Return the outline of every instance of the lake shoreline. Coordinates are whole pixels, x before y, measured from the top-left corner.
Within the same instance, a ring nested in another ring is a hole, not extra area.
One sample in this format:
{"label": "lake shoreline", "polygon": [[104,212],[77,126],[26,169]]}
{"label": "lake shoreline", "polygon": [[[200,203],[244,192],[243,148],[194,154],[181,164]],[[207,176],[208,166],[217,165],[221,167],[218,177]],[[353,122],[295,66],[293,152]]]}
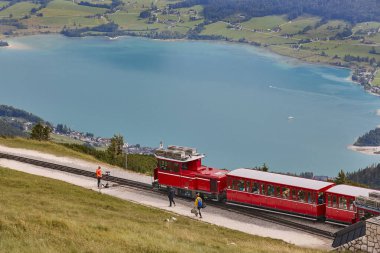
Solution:
{"label": "lake shoreline", "polygon": [[[39,35],[61,35],[70,38],[70,37],[74,38],[98,37],[102,37],[107,38],[110,40],[116,40],[123,37],[133,37],[142,38],[159,41],[170,42],[193,41],[202,41],[216,43],[230,44],[251,46],[264,52],[273,54],[273,55],[287,58],[291,61],[296,61],[303,64],[310,64],[316,66],[325,66],[332,67],[340,69],[346,69],[350,70],[350,74],[347,78],[347,80],[363,87],[364,90],[371,95],[380,96],[380,89],[376,86],[372,86],[371,83],[367,84],[359,82],[353,78],[355,71],[359,71],[359,76],[364,76],[365,72],[361,72],[359,69],[354,66],[346,67],[348,66],[341,66],[333,64],[326,62],[320,62],[308,61],[303,58],[295,57],[275,51],[269,47],[263,46],[258,46],[252,43],[242,42],[230,40],[212,39],[200,39],[178,38],[154,38],[147,36],[138,36],[126,34],[122,34],[112,37],[107,35],[103,35],[89,34],[82,36],[68,36],[59,32],[33,32],[31,33],[24,33],[11,35],[5,38],[12,38],[28,36]],[[8,48],[11,48],[11,45],[9,44]],[[374,76],[376,73],[374,71]]]}
{"label": "lake shoreline", "polygon": [[[309,64],[314,66],[318,66],[333,67],[339,69],[345,69],[350,70],[350,75],[346,78],[351,82],[363,86],[360,82],[352,80],[352,78],[354,71],[351,67],[339,66],[331,64],[324,62],[315,62],[303,60],[302,58],[292,57],[288,55],[282,54],[271,49],[267,47],[257,46],[252,44],[235,41],[220,40],[194,39],[183,38],[179,39],[174,39],[176,38],[169,39],[151,38],[147,36],[142,36],[120,35],[115,37],[111,37],[106,35],[88,35],[79,37],[73,37],[64,35],[60,33],[51,32],[47,33],[38,33],[34,32],[36,33],[18,34],[6,37],[10,39],[14,38],[23,37],[43,35],[59,35],[68,38],[80,38],[97,37],[101,37],[106,38],[110,40],[117,40],[124,37],[128,38],[133,38],[133,37],[151,40],[155,41],[170,42],[199,42],[197,41],[205,42],[221,44],[232,45],[237,45],[251,47],[258,49],[265,53],[270,53],[276,56],[281,56],[290,60],[285,62],[295,61],[301,64]],[[22,49],[18,46],[15,46],[8,42],[9,45],[5,48],[9,48]],[[370,91],[366,90],[369,94],[380,96],[380,94],[374,93]]]}
{"label": "lake shoreline", "polygon": [[347,148],[350,150],[361,153],[367,155],[379,155],[380,153],[380,146],[361,146],[349,145]]}

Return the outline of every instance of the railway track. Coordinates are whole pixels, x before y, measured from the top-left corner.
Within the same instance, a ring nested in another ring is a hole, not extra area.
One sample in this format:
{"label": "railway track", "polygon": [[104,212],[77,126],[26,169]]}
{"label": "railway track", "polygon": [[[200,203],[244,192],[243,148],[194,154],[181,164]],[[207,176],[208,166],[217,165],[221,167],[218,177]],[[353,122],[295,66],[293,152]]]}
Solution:
{"label": "railway track", "polygon": [[[250,210],[250,209],[237,206],[232,206],[217,202],[208,202],[208,206],[213,206],[222,209],[251,217],[258,218],[306,232],[330,239],[335,239],[335,233],[330,231],[324,230],[311,225],[293,221],[288,219],[282,218],[278,215],[269,214],[263,210]],[[90,171],[80,169],[68,166],[38,160],[9,154],[0,152],[0,159],[7,159],[51,169],[57,170],[87,177],[96,178],[95,173]],[[104,175],[103,179],[110,182],[116,183],[123,186],[132,187],[141,190],[147,190],[152,191],[152,185],[119,177],[115,177],[110,175]],[[156,191],[162,194],[167,194],[162,191]],[[185,200],[185,197],[181,198]]]}

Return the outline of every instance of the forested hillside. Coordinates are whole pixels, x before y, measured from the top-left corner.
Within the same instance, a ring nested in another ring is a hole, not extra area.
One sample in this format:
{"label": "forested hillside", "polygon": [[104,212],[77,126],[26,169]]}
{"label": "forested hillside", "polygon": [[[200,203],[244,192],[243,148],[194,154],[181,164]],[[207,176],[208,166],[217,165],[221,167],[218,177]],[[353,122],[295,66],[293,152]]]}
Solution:
{"label": "forested hillside", "polygon": [[26,136],[26,134],[21,130],[19,128],[12,125],[1,119],[0,120],[0,136]]}
{"label": "forested hillside", "polygon": [[15,108],[11,106],[4,105],[0,105],[0,117],[6,117],[21,118],[26,120],[26,121],[34,123],[43,122],[43,119],[33,114],[20,109]]}
{"label": "forested hillside", "polygon": [[380,164],[375,165],[369,166],[363,169],[361,169],[356,172],[348,173],[347,176],[348,179],[355,182],[367,185],[371,188],[380,189]]}
{"label": "forested hillside", "polygon": [[34,124],[39,122],[43,122],[45,121],[41,118],[23,110],[18,109],[11,106],[4,105],[0,105],[0,136],[15,136],[26,137],[27,135],[24,130],[26,129],[28,124]]}
{"label": "forested hillside", "polygon": [[380,146],[380,128],[375,128],[377,129],[372,130],[360,137],[358,139],[354,144],[356,146]]}
{"label": "forested hillside", "polygon": [[380,1],[376,0],[288,0],[206,0],[186,0],[170,6],[174,8],[190,7],[199,4],[204,6],[204,17],[209,20],[215,21],[230,18],[235,15],[239,15],[243,19],[247,20],[253,17],[258,17],[270,15],[279,15],[286,14],[290,20],[306,14],[319,16],[328,19],[340,19],[354,23],[369,21],[380,21]]}

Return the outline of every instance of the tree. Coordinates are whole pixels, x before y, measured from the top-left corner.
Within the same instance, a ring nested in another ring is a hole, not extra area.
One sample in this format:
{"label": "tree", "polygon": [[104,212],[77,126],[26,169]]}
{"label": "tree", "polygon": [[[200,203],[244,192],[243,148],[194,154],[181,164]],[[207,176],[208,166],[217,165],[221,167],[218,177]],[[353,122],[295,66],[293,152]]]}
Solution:
{"label": "tree", "polygon": [[33,139],[41,141],[45,141],[49,140],[51,131],[51,129],[49,126],[45,126],[40,123],[37,123],[32,129],[31,135],[31,139]]}
{"label": "tree", "polygon": [[347,178],[346,174],[343,170],[339,170],[341,171],[339,172],[337,178],[333,181],[337,184],[343,184],[347,183]]}
{"label": "tree", "polygon": [[149,10],[146,10],[142,11],[139,15],[139,17],[144,19],[147,18],[151,17],[151,11]]}
{"label": "tree", "polygon": [[269,171],[269,167],[265,164],[267,163],[263,163],[262,167],[261,168],[262,171],[267,172]]}
{"label": "tree", "polygon": [[111,138],[111,142],[107,149],[107,153],[110,159],[110,161],[112,164],[120,166],[124,168],[126,167],[126,155],[123,151],[124,140],[122,135],[118,134],[119,135],[115,135]]}

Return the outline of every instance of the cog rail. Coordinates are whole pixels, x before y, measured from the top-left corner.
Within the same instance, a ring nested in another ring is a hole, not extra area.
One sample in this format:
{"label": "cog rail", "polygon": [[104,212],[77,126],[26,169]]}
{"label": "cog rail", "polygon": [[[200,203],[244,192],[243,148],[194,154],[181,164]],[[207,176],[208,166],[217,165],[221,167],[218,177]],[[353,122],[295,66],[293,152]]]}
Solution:
{"label": "cog rail", "polygon": [[[96,178],[95,172],[93,172],[76,168],[58,164],[38,160],[9,154],[4,153],[0,153],[0,158],[18,161],[19,162],[30,164],[46,168],[57,170],[87,177]],[[111,176],[109,175],[103,174],[103,180],[113,182],[122,185],[134,187],[141,189],[151,190],[153,185],[144,183],[123,178]]]}

